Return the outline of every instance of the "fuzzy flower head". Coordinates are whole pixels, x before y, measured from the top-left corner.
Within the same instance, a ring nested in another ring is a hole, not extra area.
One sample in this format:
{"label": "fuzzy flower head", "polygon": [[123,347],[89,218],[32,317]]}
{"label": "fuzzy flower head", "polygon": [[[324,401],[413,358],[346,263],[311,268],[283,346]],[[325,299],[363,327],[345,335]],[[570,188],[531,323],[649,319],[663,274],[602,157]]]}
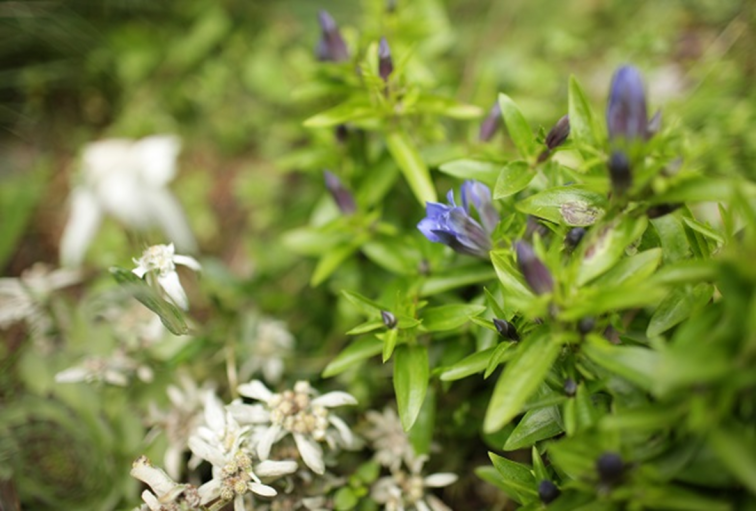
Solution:
{"label": "fuzzy flower head", "polygon": [[375,453],[374,457],[377,462],[393,471],[398,470],[403,462],[409,466],[415,458],[415,452],[396,412],[390,407],[386,407],[382,413],[373,410],[367,411],[366,416],[369,426],[364,432],[364,436],[368,439]]}
{"label": "fuzzy flower head", "polygon": [[244,346],[248,348],[245,354],[246,360],[241,366],[239,373],[242,380],[247,380],[259,372],[268,383],[274,384],[279,382],[284,370],[284,359],[289,356],[294,346],[294,338],[284,322],[266,317],[256,318],[252,316],[247,316],[242,327],[242,338],[244,342]]}
{"label": "fuzzy flower head", "polygon": [[273,444],[291,434],[304,463],[314,472],[322,475],[325,471],[325,464],[320,443],[324,441],[333,449],[340,444],[349,447],[355,442],[348,426],[338,417],[331,412],[330,408],[357,404],[356,399],[348,393],[336,391],[317,396],[307,381],[298,381],[292,389],[279,394],[273,393],[259,380],[254,380],[237,388],[240,395],[260,401],[263,405],[238,405],[232,408],[232,413],[243,423],[253,423],[265,426],[257,438],[257,454],[262,461],[268,459]]}
{"label": "fuzzy flower head", "polygon": [[402,511],[406,510],[427,511],[450,511],[450,508],[439,499],[426,491],[430,488],[444,487],[453,484],[457,479],[457,475],[452,473],[438,473],[423,477],[422,468],[428,456],[419,456],[412,461],[408,472],[401,470],[394,470],[390,476],[380,478],[373,486],[371,490],[371,497],[378,503],[383,504],[386,511]]}
{"label": "fuzzy flower head", "polygon": [[[499,215],[492,203],[490,189],[482,183],[473,180],[469,180],[464,182],[461,188],[462,206],[456,206],[453,190],[449,191],[447,195],[449,205],[432,202],[426,202],[426,216],[418,224],[418,229],[431,241],[445,244],[460,253],[486,258],[491,247],[490,237],[499,221]],[[480,218],[480,223],[471,216],[472,206],[476,209]]]}
{"label": "fuzzy flower head", "polygon": [[151,382],[153,378],[153,372],[148,366],[142,365],[123,351],[119,349],[108,357],[96,356],[89,356],[83,359],[78,365],[71,367],[56,374],[54,379],[58,383],[70,383],[81,382],[92,383],[97,382],[124,387],[128,385],[134,376],[144,382]]}
{"label": "fuzzy flower head", "polygon": [[197,488],[189,484],[178,484],[161,469],[154,466],[146,456],[141,456],[132,464],[131,476],[141,481],[152,489],[142,492],[142,498],[145,503],[139,511],[177,511],[189,509],[199,509],[200,503],[200,497]]}
{"label": "fuzzy flower head", "polygon": [[145,250],[140,259],[133,259],[137,266],[132,272],[142,279],[147,274],[153,274],[171,301],[184,310],[188,309],[188,300],[185,292],[179,280],[176,270],[176,264],[183,265],[197,271],[201,269],[200,265],[193,257],[175,254],[174,244],[152,246]]}

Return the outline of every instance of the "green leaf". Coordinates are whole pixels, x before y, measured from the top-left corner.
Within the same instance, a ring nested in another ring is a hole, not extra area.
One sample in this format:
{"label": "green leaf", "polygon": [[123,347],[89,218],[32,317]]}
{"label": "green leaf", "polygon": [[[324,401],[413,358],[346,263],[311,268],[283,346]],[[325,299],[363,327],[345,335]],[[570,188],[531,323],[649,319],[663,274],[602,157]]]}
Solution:
{"label": "green leaf", "polygon": [[596,147],[598,144],[598,139],[595,116],[592,109],[582,88],[575,77],[571,76],[569,80],[568,97],[568,108],[570,124],[570,136],[578,145]]}
{"label": "green leaf", "polygon": [[507,296],[515,299],[532,298],[533,294],[523,281],[519,271],[515,269],[509,261],[508,252],[500,250],[490,252],[491,258],[494,268]]}
{"label": "green leaf", "polygon": [[646,280],[654,272],[661,262],[662,256],[662,250],[658,248],[654,248],[623,259],[611,269],[597,279],[593,284],[598,287],[607,286],[617,287],[623,284],[639,282]]}
{"label": "green leaf", "polygon": [[510,97],[504,93],[500,93],[498,99],[499,104],[506,127],[511,138],[521,155],[527,159],[534,157],[538,149],[531,129],[526,120],[516,105]]}
{"label": "green leaf", "polygon": [[739,179],[717,178],[699,176],[688,179],[677,184],[668,190],[652,197],[649,202],[656,204],[664,203],[703,202],[709,201],[714,202],[730,202],[735,191],[751,198],[756,197],[756,186],[751,182]]}
{"label": "green leaf", "polygon": [[452,98],[427,94],[423,94],[413,106],[413,110],[423,113],[429,113],[443,115],[451,118],[464,120],[469,119],[475,119],[483,116],[483,112],[478,106],[461,103]]}
{"label": "green leaf", "polygon": [[323,282],[334,272],[340,267],[347,258],[357,251],[358,246],[351,244],[341,246],[337,247],[328,252],[320,258],[311,277],[310,283],[314,288]]}
{"label": "green leaf", "polygon": [[609,225],[595,231],[585,243],[584,256],[580,266],[577,280],[579,285],[585,284],[613,267],[624,254],[627,247],[641,236],[646,228],[648,221],[646,217],[623,217],[618,223]]}
{"label": "green leaf", "polygon": [[709,300],[713,293],[713,287],[706,283],[695,286],[692,290],[685,287],[676,288],[667,295],[658,306],[650,320],[646,333],[647,337],[653,337],[659,335],[688,318],[694,309],[704,306]]}
{"label": "green leaf", "polygon": [[599,423],[600,430],[608,431],[617,431],[640,432],[647,431],[664,430],[669,428],[680,420],[684,413],[684,409],[677,407],[671,407],[668,403],[662,404],[653,404],[641,406],[629,409],[622,409],[616,410],[611,414],[604,416]]}
{"label": "green leaf", "polygon": [[471,316],[477,316],[485,312],[486,307],[482,305],[468,304],[451,304],[424,309],[422,313],[422,322],[421,329],[426,332],[443,331],[453,330],[462,326],[468,322]]}
{"label": "green leaf", "polygon": [[17,242],[23,233],[42,194],[45,189],[48,173],[46,167],[41,167],[30,172],[11,177],[3,176],[0,180],[0,228],[0,268],[4,268],[9,258],[17,247]]}
{"label": "green leaf", "polygon": [[382,362],[384,363],[389,360],[395,349],[397,342],[399,330],[397,328],[388,330],[383,334],[378,337],[383,341]]}
{"label": "green leaf", "polygon": [[536,175],[536,173],[525,161],[514,161],[506,165],[500,172],[497,178],[493,194],[493,199],[500,199],[508,197],[526,188]]}
{"label": "green leaf", "polygon": [[408,436],[415,453],[419,455],[426,455],[430,453],[434,430],[436,410],[436,401],[435,392],[431,386],[421,408],[416,421],[409,431]]}
{"label": "green leaf", "polygon": [[511,359],[516,354],[516,350],[510,350],[516,343],[504,341],[496,346],[489,360],[484,373],[484,379],[486,379],[497,369],[499,365]]}
{"label": "green leaf", "polygon": [[420,293],[421,297],[431,296],[457,288],[488,281],[495,278],[496,274],[490,267],[486,266],[475,265],[464,268],[453,268],[448,275],[435,275],[428,278],[422,285]]}
{"label": "green leaf", "polygon": [[386,309],[380,304],[356,292],[341,290],[342,295],[364,315],[370,317],[380,316],[382,311]]}
{"label": "green leaf", "polygon": [[346,511],[355,509],[359,501],[352,488],[348,486],[344,486],[337,491],[334,496],[334,506],[337,511]]}
{"label": "green leaf", "polygon": [[365,119],[371,117],[375,117],[379,114],[366,98],[353,99],[311,117],[304,121],[304,126],[310,128],[323,128],[334,127],[352,121]]}
{"label": "green leaf", "polygon": [[492,347],[472,354],[455,363],[444,370],[440,375],[441,381],[455,381],[466,377],[476,373],[482,372],[486,367],[495,348]]}
{"label": "green leaf", "polygon": [[667,290],[653,282],[641,282],[635,283],[631,282],[618,286],[606,287],[592,286],[581,289],[576,297],[572,297],[564,306],[563,310],[559,313],[559,317],[568,321],[575,321],[586,316],[603,314],[608,312],[654,305],[664,298]]}
{"label": "green leaf", "polygon": [[416,148],[410,140],[406,133],[402,131],[394,131],[386,134],[386,143],[390,153],[399,167],[418,201],[424,207],[427,202],[437,202],[437,197],[436,192],[427,167]]}
{"label": "green leaf", "polygon": [[685,224],[693,230],[714,241],[719,244],[724,244],[724,239],[723,235],[712,228],[694,219],[687,217],[682,217]]}
{"label": "green leaf", "polygon": [[563,432],[562,428],[556,420],[559,415],[559,411],[558,407],[553,406],[529,411],[523,417],[510,435],[503,447],[503,450],[510,451],[524,448],[533,445],[537,442],[546,439],[551,438]]}
{"label": "green leaf", "polygon": [[369,259],[390,272],[399,275],[412,274],[415,270],[413,262],[406,257],[402,250],[402,245],[389,241],[370,241],[361,246],[361,250]]}
{"label": "green leaf", "polygon": [[633,346],[615,346],[605,339],[597,335],[589,335],[582,347],[583,353],[596,364],[634,383],[647,390],[652,388],[659,365],[659,355],[651,349]]}
{"label": "green leaf", "polygon": [[709,433],[708,441],[711,448],[720,460],[739,481],[749,489],[751,493],[756,494],[756,458],[754,454],[756,450],[756,443],[754,439],[752,426],[748,431],[739,427],[721,426]]}
{"label": "green leaf", "polygon": [[587,226],[593,224],[604,215],[606,204],[606,197],[602,194],[577,185],[560,187],[553,187],[524,199],[516,204],[516,208],[521,212],[545,219],[558,224],[568,226]]}
{"label": "green leaf", "polygon": [[371,336],[355,340],[340,352],[326,367],[322,373],[322,378],[329,378],[341,373],[355,366],[366,359],[380,354],[383,350],[383,341]]}
{"label": "green leaf", "polygon": [[427,349],[423,346],[415,345],[401,345],[396,350],[394,358],[394,376],[393,380],[399,413],[403,428],[406,432],[412,427],[418,416],[427,392],[429,372]]}
{"label": "green leaf", "polygon": [[373,320],[371,321],[367,321],[359,325],[354,327],[345,333],[347,335],[358,335],[370,332],[385,327],[385,325],[382,320]]}
{"label": "green leaf", "polygon": [[502,478],[501,482],[502,488],[509,496],[521,504],[537,498],[536,481],[529,467],[489,452],[489,456],[496,470]]}
{"label": "green leaf", "polygon": [[671,264],[687,257],[690,251],[688,240],[683,227],[678,219],[675,215],[665,215],[665,216],[651,220],[651,222],[657,232],[662,246],[665,264]]}
{"label": "green leaf", "polygon": [[461,159],[442,164],[439,168],[441,172],[451,176],[466,180],[470,179],[480,181],[492,187],[497,180],[502,165],[499,163],[487,161],[468,159]]}
{"label": "green leaf", "polygon": [[176,335],[185,335],[189,333],[189,329],[184,319],[183,313],[175,306],[159,297],[155,291],[143,280],[130,271],[119,267],[111,267],[109,271],[117,282],[128,290],[133,297],[159,316],[161,321],[167,329]]}
{"label": "green leaf", "polygon": [[489,404],[484,421],[484,431],[490,433],[499,430],[520,412],[523,405],[538,388],[562,349],[558,337],[543,329],[539,329],[518,344],[516,353],[505,368],[498,380]]}
{"label": "green leaf", "polygon": [[533,465],[533,471],[537,482],[550,479],[550,476],[545,466],[541,456],[536,446],[533,446],[531,450],[531,457]]}

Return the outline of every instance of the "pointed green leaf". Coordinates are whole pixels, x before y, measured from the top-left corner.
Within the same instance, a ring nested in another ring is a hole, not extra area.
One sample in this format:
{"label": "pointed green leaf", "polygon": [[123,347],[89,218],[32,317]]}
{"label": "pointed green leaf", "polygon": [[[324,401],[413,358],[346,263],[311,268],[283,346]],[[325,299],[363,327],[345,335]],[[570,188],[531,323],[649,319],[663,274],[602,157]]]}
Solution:
{"label": "pointed green leaf", "polygon": [[438,168],[441,172],[458,178],[467,180],[470,179],[480,181],[492,187],[497,180],[502,166],[501,163],[487,161],[467,159],[462,159],[451,161],[443,164]]}
{"label": "pointed green leaf", "polygon": [[342,295],[364,315],[370,317],[380,317],[381,311],[386,309],[380,304],[356,292],[344,290],[341,290]]}
{"label": "pointed green leaf", "polygon": [[502,450],[509,451],[525,448],[533,445],[537,442],[546,439],[551,438],[563,432],[563,431],[556,419],[559,415],[559,411],[557,407],[553,406],[529,411],[523,417],[508,438]]}
{"label": "pointed green leaf", "polygon": [[357,245],[349,244],[337,247],[328,252],[320,258],[311,278],[310,284],[315,287],[323,282],[334,272],[338,269],[347,258],[357,251]]}
{"label": "pointed green leaf", "polygon": [[711,431],[709,435],[709,444],[720,460],[738,480],[754,494],[756,494],[756,456],[756,442],[752,433],[752,426],[749,431],[742,428],[720,426],[720,428]]}
{"label": "pointed green leaf", "polygon": [[496,181],[493,194],[493,199],[500,199],[508,197],[526,188],[536,175],[536,173],[525,161],[514,161],[506,165],[500,172]]}
{"label": "pointed green leaf", "polygon": [[522,503],[533,500],[537,497],[536,481],[529,467],[508,459],[489,452],[489,456],[495,468],[501,477],[501,483],[504,490],[510,497],[514,498],[517,502]]}
{"label": "pointed green leaf", "polygon": [[382,359],[383,363],[389,360],[395,349],[397,342],[399,330],[397,329],[390,329],[380,336],[384,344],[383,345]]}
{"label": "pointed green leaf", "polygon": [[533,133],[525,118],[511,98],[504,93],[500,93],[498,99],[503,118],[510,136],[514,144],[522,156],[527,159],[534,157],[537,151],[537,147]]}
{"label": "pointed green leaf", "polygon": [[703,306],[708,302],[714,291],[713,286],[705,283],[701,283],[691,289],[687,287],[682,287],[676,288],[665,297],[658,306],[650,320],[646,333],[647,337],[653,337],[659,335],[688,318],[694,310]]}
{"label": "pointed green leaf", "polygon": [[428,384],[429,371],[427,350],[424,346],[403,344],[396,349],[394,359],[394,386],[400,418],[405,431],[409,430],[416,421],[426,395]]}
{"label": "pointed green leaf", "polygon": [[570,136],[577,144],[582,145],[596,147],[598,144],[598,139],[595,115],[580,84],[574,76],[571,76],[569,81],[568,96],[568,108],[570,124]]}
{"label": "pointed green leaf", "polygon": [[634,383],[647,390],[651,389],[659,366],[659,354],[650,349],[636,346],[617,346],[597,335],[589,335],[582,347],[583,353],[596,364]]}
{"label": "pointed green leaf", "polygon": [[506,341],[499,344],[495,347],[494,351],[490,357],[484,373],[484,379],[486,379],[497,369],[499,365],[511,359],[516,354],[516,350],[510,349],[515,346],[515,343]]}
{"label": "pointed green leaf", "polygon": [[441,381],[453,381],[461,379],[476,373],[482,372],[486,367],[495,348],[492,347],[472,354],[455,363],[444,370],[440,375]]}
{"label": "pointed green leaf", "polygon": [[351,343],[345,348],[327,365],[322,374],[322,378],[328,378],[334,376],[354,367],[366,359],[375,356],[382,352],[383,348],[383,342],[375,337],[372,336],[358,339]]}
{"label": "pointed green leaf", "polygon": [[309,118],[304,121],[304,126],[310,128],[321,128],[334,127],[352,121],[364,119],[377,116],[378,113],[365,97],[353,100],[350,100]]}
{"label": "pointed green leaf", "polygon": [[604,274],[596,279],[594,283],[597,287],[607,286],[611,286],[615,287],[623,284],[643,281],[653,274],[654,270],[659,266],[662,258],[662,250],[658,248],[647,250],[622,260],[615,266]]}
{"label": "pointed green leaf", "polygon": [[625,253],[626,248],[643,234],[648,224],[647,217],[623,217],[618,223],[603,227],[590,234],[589,240],[584,240],[585,245],[584,256],[578,274],[578,284],[583,285],[612,268]]}
{"label": "pointed green leaf", "polygon": [[422,285],[420,295],[423,297],[435,295],[453,289],[492,280],[497,276],[489,266],[482,266],[477,265],[465,268],[456,268],[447,275],[434,275],[428,278]]}
{"label": "pointed green leaf", "polygon": [[471,316],[477,316],[485,312],[486,307],[482,305],[470,304],[452,304],[428,308],[422,311],[422,330],[428,332],[453,330],[462,326],[468,322]]}
{"label": "pointed green leaf", "polygon": [[426,202],[437,202],[437,197],[435,188],[431,179],[429,170],[416,148],[404,131],[394,131],[386,134],[386,143],[390,153],[404,175],[415,196],[424,208]]}
{"label": "pointed green leaf", "polygon": [[599,193],[574,184],[573,186],[557,187],[550,188],[544,191],[531,196],[516,204],[516,208],[521,212],[545,219],[558,224],[568,226],[587,226],[593,224],[604,215],[606,204],[606,197]]}

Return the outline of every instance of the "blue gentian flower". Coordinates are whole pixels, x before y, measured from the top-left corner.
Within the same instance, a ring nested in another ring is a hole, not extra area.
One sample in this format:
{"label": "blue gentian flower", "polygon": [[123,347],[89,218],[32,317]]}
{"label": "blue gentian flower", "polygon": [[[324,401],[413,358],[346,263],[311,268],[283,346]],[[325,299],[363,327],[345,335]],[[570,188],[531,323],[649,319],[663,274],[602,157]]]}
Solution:
{"label": "blue gentian flower", "polygon": [[[481,183],[470,180],[462,184],[462,206],[457,206],[454,199],[454,193],[451,189],[447,195],[448,205],[432,202],[426,202],[426,217],[418,223],[418,229],[431,241],[445,244],[460,253],[488,259],[488,253],[491,248],[490,236],[499,221],[499,216],[491,202],[491,193],[489,188]],[[471,202],[479,214],[482,224],[471,216]]]}
{"label": "blue gentian flower", "polygon": [[629,141],[636,139],[646,140],[647,136],[648,119],[647,114],[646,100],[642,76],[638,69],[632,66],[623,66],[616,71],[611,84],[607,114],[607,123],[610,140],[623,138]]}

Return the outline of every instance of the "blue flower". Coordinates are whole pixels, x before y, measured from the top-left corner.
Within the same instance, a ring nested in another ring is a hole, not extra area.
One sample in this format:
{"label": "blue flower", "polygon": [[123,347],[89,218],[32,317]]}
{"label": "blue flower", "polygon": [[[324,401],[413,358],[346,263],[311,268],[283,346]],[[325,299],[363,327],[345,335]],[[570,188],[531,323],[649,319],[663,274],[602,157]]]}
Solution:
{"label": "blue flower", "polygon": [[[431,241],[445,244],[460,253],[486,258],[491,247],[490,236],[499,221],[499,216],[491,202],[491,193],[488,187],[476,181],[465,181],[461,187],[463,206],[456,206],[453,190],[449,191],[447,195],[449,205],[432,202],[426,202],[426,217],[418,223],[418,229]],[[470,213],[472,203],[479,214],[482,224],[472,217]]]}
{"label": "blue flower", "polygon": [[614,74],[611,86],[607,111],[607,123],[610,141],[617,138],[624,138],[629,141],[636,139],[646,140],[647,136],[648,122],[646,100],[643,81],[641,73],[634,66],[622,66]]}

